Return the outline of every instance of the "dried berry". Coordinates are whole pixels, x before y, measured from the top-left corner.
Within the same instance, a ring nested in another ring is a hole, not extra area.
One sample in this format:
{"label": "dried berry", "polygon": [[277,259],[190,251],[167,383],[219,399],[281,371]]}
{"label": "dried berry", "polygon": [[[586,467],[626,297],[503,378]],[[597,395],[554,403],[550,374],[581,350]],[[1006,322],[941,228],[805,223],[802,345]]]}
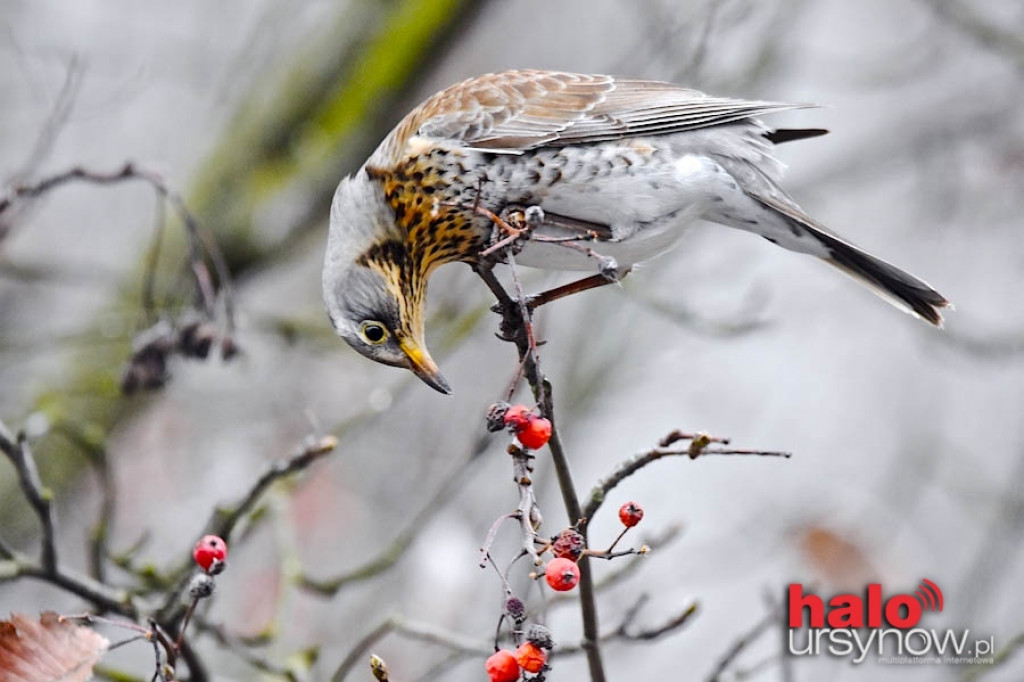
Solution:
{"label": "dried berry", "polygon": [[553,543],[552,550],[556,557],[569,559],[577,562],[585,546],[583,536],[573,528],[567,528],[560,533]]}
{"label": "dried berry", "polygon": [[221,572],[225,565],[227,553],[227,546],[223,539],[214,535],[206,535],[197,542],[193,549],[193,559],[205,572],[212,574],[217,574]]}
{"label": "dried berry", "polygon": [[548,419],[531,415],[524,426],[517,429],[517,436],[520,442],[526,447],[532,449],[538,449],[546,444],[550,439],[552,432],[552,424]]}
{"label": "dried berry", "polygon": [[553,649],[555,644],[550,631],[547,627],[537,624],[531,624],[527,629],[525,635],[526,640],[543,649]]}
{"label": "dried berry", "polygon": [[504,605],[505,614],[513,621],[517,624],[521,624],[525,619],[525,606],[519,598],[513,596],[509,596]]}
{"label": "dried berry", "polygon": [[487,429],[491,432],[496,432],[500,431],[506,427],[505,417],[510,407],[508,403],[500,401],[491,405],[488,410],[486,418]]}
{"label": "dried berry", "polygon": [[485,669],[489,676],[491,682],[516,682],[520,677],[520,669],[515,656],[511,651],[505,650],[500,650],[488,658],[485,664]]}
{"label": "dried berry", "polygon": [[643,509],[637,502],[627,502],[620,507],[619,512],[619,517],[621,522],[625,527],[630,528],[635,526],[642,520],[644,513]]}
{"label": "dried berry", "polygon": [[555,558],[548,562],[545,571],[545,577],[547,582],[551,588],[557,591],[567,591],[572,589],[578,584],[580,577],[580,570],[578,566],[574,561],[564,558]]}
{"label": "dried berry", "polygon": [[540,648],[531,642],[527,641],[518,647],[515,653],[515,659],[519,666],[524,670],[530,673],[537,673],[541,671],[545,665],[547,656],[544,650]]}
{"label": "dried berry", "polygon": [[189,593],[195,599],[199,599],[206,598],[213,594],[215,587],[215,581],[213,577],[206,573],[196,573],[191,579],[189,585]]}

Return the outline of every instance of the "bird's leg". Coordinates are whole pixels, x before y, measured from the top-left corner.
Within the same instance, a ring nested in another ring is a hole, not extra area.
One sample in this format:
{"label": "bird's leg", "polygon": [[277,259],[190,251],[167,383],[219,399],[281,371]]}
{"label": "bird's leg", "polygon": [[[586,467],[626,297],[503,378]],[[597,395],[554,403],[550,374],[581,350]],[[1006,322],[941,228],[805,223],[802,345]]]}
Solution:
{"label": "bird's leg", "polygon": [[497,298],[497,303],[491,308],[503,316],[498,338],[515,343],[519,352],[519,366],[507,394],[510,398],[525,373],[531,378],[531,383],[540,376],[539,357],[537,350],[538,344],[535,337],[529,300],[523,293],[512,251],[508,249],[506,253],[515,289],[515,299],[510,295],[496,278],[493,272],[494,263],[489,261],[476,262],[471,266]]}
{"label": "bird's leg", "polygon": [[[511,247],[506,253],[516,293],[516,300],[526,342],[526,349],[519,347],[520,353],[521,373],[529,373],[531,385],[538,386],[538,402],[542,405],[546,404],[544,384],[539,379],[543,377],[540,367],[540,360],[537,350],[538,345],[535,338],[532,320],[532,309],[528,304],[528,299],[524,294],[518,274]],[[514,383],[508,395],[514,394],[515,386]],[[517,378],[515,383],[519,383]]]}
{"label": "bird's leg", "polygon": [[489,211],[482,213],[491,219],[497,233],[504,233],[505,237],[497,240],[498,234],[492,237],[492,244],[481,253],[481,257],[486,258],[507,248],[518,250],[522,246],[516,243],[529,234],[544,221],[544,213],[540,206],[530,206],[523,208],[516,206],[506,206],[499,216]]}
{"label": "bird's leg", "polygon": [[471,264],[472,269],[485,283],[497,300],[492,307],[493,311],[499,313],[502,317],[501,326],[497,335],[499,339],[506,341],[514,341],[522,326],[522,320],[518,314],[517,303],[508,294],[493,272],[494,263],[490,261],[481,261]]}
{"label": "bird's leg", "polygon": [[610,284],[619,281],[628,274],[629,270],[620,271],[616,268],[614,279],[603,272],[562,285],[528,297],[527,302],[528,309],[532,311],[541,306],[571,295]]}
{"label": "bird's leg", "polygon": [[[492,235],[491,244],[480,253],[480,258],[485,259],[509,247],[515,247],[515,242],[528,233],[542,222],[544,218],[543,210],[538,206],[530,206],[525,208],[513,207],[507,207],[503,209],[500,215],[480,204],[478,192],[477,199],[471,204],[467,204],[455,202],[442,202],[438,205],[467,211],[488,218],[491,222],[497,234]],[[498,238],[500,234],[505,234],[503,238]]]}

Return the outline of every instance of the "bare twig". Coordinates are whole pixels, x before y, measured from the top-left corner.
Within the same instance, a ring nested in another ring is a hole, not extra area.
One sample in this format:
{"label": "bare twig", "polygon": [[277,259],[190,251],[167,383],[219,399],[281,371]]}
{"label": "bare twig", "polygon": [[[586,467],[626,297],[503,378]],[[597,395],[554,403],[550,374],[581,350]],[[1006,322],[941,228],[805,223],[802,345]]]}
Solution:
{"label": "bare twig", "polygon": [[338,443],[334,436],[312,437],[304,442],[299,450],[284,460],[274,464],[261,475],[243,498],[233,506],[216,510],[208,525],[208,532],[223,538],[228,539],[239,521],[252,511],[256,504],[269,487],[277,481],[304,470],[333,451]]}
{"label": "bare twig", "polygon": [[[540,371],[535,352],[536,348],[527,332],[530,321],[525,299],[521,292],[517,290],[518,300],[513,300],[498,281],[489,266],[479,265],[474,268],[498,300],[498,308],[502,316],[502,331],[505,337],[515,344],[523,371],[542,413],[552,424],[552,433],[548,444],[566,511],[571,523],[579,524],[579,531],[586,541],[586,525],[572,477],[570,465],[561,442],[553,404],[552,387]],[[583,647],[586,651],[591,682],[605,682],[605,673],[599,645],[599,626],[593,578],[588,558],[582,558],[579,564],[581,574],[579,587],[583,630]]]}
{"label": "bare twig", "polygon": [[129,592],[111,587],[64,567],[54,571],[48,571],[38,564],[14,551],[6,561],[9,562],[6,570],[0,572],[0,582],[27,577],[47,582],[83,599],[102,611],[107,611],[133,618],[137,617],[138,611]]}
{"label": "bare twig", "polygon": [[323,596],[334,596],[345,587],[377,576],[394,566],[412,544],[418,535],[427,524],[428,520],[442,508],[444,503],[459,486],[470,469],[469,464],[476,460],[487,448],[489,441],[482,437],[475,440],[469,454],[453,468],[453,472],[444,477],[443,482],[417,513],[413,514],[408,523],[390,543],[373,558],[354,569],[345,572],[333,578],[321,579],[314,578],[304,573],[300,574],[299,585],[305,589],[318,593]]}
{"label": "bare twig", "polygon": [[157,270],[163,242],[163,237],[166,225],[166,203],[161,195],[157,192],[154,219],[153,237],[146,257],[145,272],[141,295],[142,307],[146,324],[151,325],[156,322],[155,283]]}
{"label": "bare twig", "polygon": [[[60,133],[64,128],[72,110],[83,79],[84,68],[81,61],[73,55],[68,62],[64,80],[31,150],[23,163],[7,182],[12,184],[24,181],[32,175],[43,161],[50,156],[54,145]],[[13,227],[25,214],[26,210],[16,210],[0,216],[0,242],[8,235]],[[28,209],[26,205],[19,209]]]}
{"label": "bare twig", "polygon": [[[334,450],[338,441],[334,436],[309,437],[298,450],[289,457],[272,465],[259,477],[242,499],[233,506],[216,509],[207,524],[207,533],[214,534],[230,542],[231,535],[238,523],[250,513],[265,492],[273,483],[305,469]],[[177,623],[185,613],[180,602],[187,587],[192,563],[185,561],[172,574],[171,582],[176,582],[175,588],[168,591],[162,605],[157,613],[157,620],[162,624]]]}
{"label": "bare twig", "polygon": [[779,613],[777,609],[769,609],[765,616],[746,632],[736,639],[719,659],[714,669],[708,677],[708,682],[719,682],[723,674],[736,660],[742,652],[756,641],[775,624],[779,621]]}
{"label": "bare twig", "polygon": [[[621,567],[604,575],[601,579],[595,583],[595,592],[602,592],[620,583],[631,575],[637,572],[646,558],[645,555],[634,555],[631,559],[622,563]],[[646,546],[652,551],[665,547],[679,537],[683,527],[677,524],[669,526],[657,535],[644,539],[642,544]],[[548,599],[547,603],[549,607],[575,600],[577,596],[570,592],[565,592],[554,595]]]}
{"label": "bare twig", "polygon": [[0,420],[0,450],[8,457],[15,469],[22,492],[40,521],[42,531],[40,565],[46,573],[55,573],[57,569],[57,557],[54,533],[54,516],[51,501],[52,494],[41,483],[35,461],[24,432],[12,437],[5,425]]}
{"label": "bare twig", "polygon": [[293,678],[292,672],[286,668],[278,665],[261,656],[255,655],[252,651],[253,646],[245,640],[229,633],[224,626],[210,623],[197,617],[193,620],[197,631],[209,634],[223,647],[229,650],[251,667],[262,672],[289,679]]}
{"label": "bare twig", "polygon": [[657,448],[637,454],[622,462],[606,477],[598,481],[591,492],[590,498],[583,513],[586,518],[591,518],[601,506],[607,494],[620,483],[640,469],[665,457],[684,456],[693,459],[706,456],[756,456],[790,458],[791,452],[744,449],[714,448],[707,447],[713,443],[728,443],[727,439],[717,438],[701,434],[682,434],[674,431],[661,442],[673,443],[679,440],[691,440],[691,446],[684,450]]}
{"label": "bare twig", "polygon": [[[599,641],[603,643],[618,640],[638,642],[655,640],[670,634],[683,627],[693,617],[699,612],[699,603],[693,602],[686,605],[675,615],[661,625],[652,628],[632,629],[632,624],[637,618],[640,606],[645,602],[642,598],[630,609],[625,614],[619,625],[614,629],[600,636]],[[559,656],[576,655],[587,651],[585,641],[577,645],[559,646],[557,652]]]}
{"label": "bare twig", "polygon": [[541,563],[536,548],[537,533],[536,529],[540,524],[540,514],[532,484],[532,457],[528,452],[513,445],[508,449],[513,458],[514,476],[519,493],[519,502],[517,508],[517,515],[522,533],[522,548],[532,559],[534,564]]}
{"label": "bare twig", "polygon": [[115,479],[110,469],[107,453],[102,443],[91,437],[82,429],[66,420],[56,423],[53,427],[53,432],[63,436],[73,443],[80,452],[84,453],[97,475],[101,492],[101,503],[97,518],[90,532],[89,553],[89,574],[98,581],[105,582],[105,563],[109,553],[108,542],[115,513],[117,496]]}
{"label": "bare twig", "polygon": [[332,677],[332,682],[342,682],[352,670],[362,666],[371,648],[388,634],[395,633],[407,638],[440,646],[455,652],[485,657],[493,653],[493,648],[485,641],[441,629],[429,624],[409,621],[399,616],[393,616],[384,620],[354,645],[338,667]]}
{"label": "bare twig", "polygon": [[116,184],[127,181],[141,181],[151,186],[158,196],[169,203],[183,224],[188,238],[190,266],[206,312],[212,318],[215,311],[213,286],[202,255],[204,248],[213,263],[222,295],[229,332],[234,329],[234,305],[230,273],[225,259],[218,246],[191,212],[181,195],[171,189],[158,173],[137,166],[127,161],[120,169],[110,172],[95,171],[78,166],[42,179],[32,184],[14,185],[0,201],[0,216],[23,201],[37,198],[60,186],[73,182],[85,182],[102,185]]}

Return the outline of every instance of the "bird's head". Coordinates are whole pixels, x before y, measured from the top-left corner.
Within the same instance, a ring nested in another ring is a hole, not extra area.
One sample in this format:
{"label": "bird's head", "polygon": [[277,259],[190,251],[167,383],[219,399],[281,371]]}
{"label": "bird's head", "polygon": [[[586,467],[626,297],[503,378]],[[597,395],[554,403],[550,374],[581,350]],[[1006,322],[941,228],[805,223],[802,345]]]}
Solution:
{"label": "bird's head", "polygon": [[360,172],[356,176],[344,179],[336,191],[332,205],[329,236],[323,271],[323,290],[325,306],[336,331],[355,350],[370,359],[388,365],[407,368],[435,390],[448,394],[452,391],[425,347],[424,318],[427,275],[409,255],[394,216],[381,191]]}

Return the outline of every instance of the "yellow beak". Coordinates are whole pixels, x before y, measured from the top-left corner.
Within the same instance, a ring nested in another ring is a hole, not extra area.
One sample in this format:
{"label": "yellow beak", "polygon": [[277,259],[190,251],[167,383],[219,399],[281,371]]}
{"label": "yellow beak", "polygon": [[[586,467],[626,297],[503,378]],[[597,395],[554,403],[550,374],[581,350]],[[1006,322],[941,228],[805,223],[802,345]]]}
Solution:
{"label": "yellow beak", "polygon": [[409,362],[409,369],[430,387],[444,394],[451,394],[452,390],[425,348],[425,344],[419,343],[407,337],[399,337],[399,345]]}

